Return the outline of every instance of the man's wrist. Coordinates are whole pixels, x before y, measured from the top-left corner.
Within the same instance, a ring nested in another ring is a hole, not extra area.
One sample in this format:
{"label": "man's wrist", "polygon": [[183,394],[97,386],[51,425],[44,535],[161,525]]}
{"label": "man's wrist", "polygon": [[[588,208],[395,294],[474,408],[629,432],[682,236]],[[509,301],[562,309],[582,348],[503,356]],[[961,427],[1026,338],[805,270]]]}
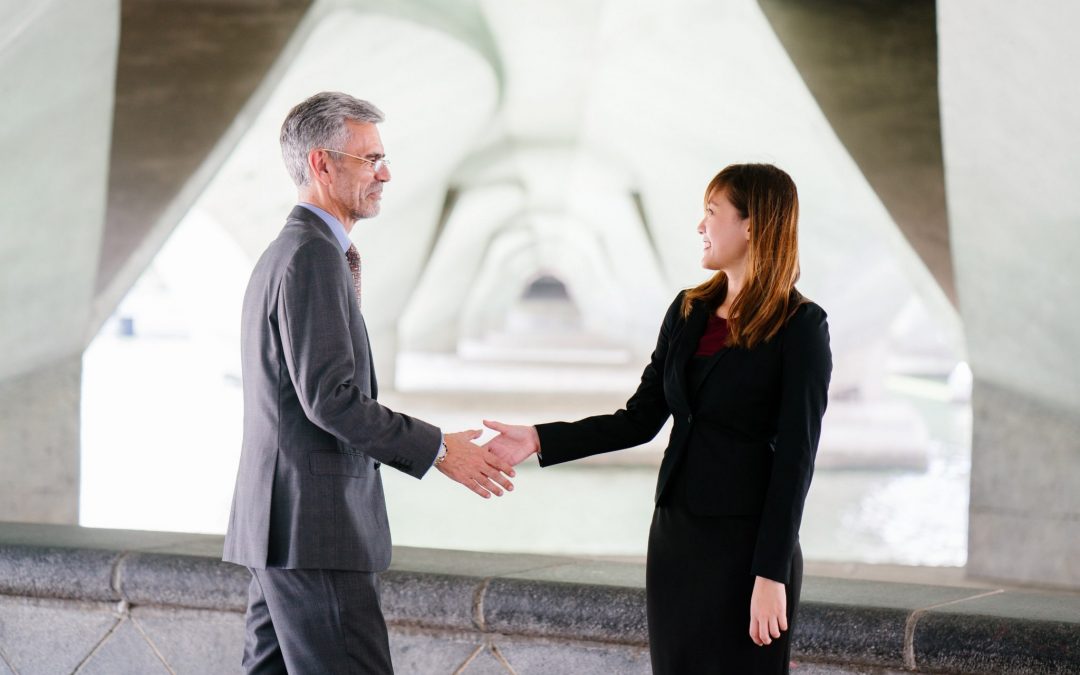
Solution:
{"label": "man's wrist", "polygon": [[434,461],[433,466],[437,467],[445,460],[448,450],[444,437],[440,443],[437,455]]}

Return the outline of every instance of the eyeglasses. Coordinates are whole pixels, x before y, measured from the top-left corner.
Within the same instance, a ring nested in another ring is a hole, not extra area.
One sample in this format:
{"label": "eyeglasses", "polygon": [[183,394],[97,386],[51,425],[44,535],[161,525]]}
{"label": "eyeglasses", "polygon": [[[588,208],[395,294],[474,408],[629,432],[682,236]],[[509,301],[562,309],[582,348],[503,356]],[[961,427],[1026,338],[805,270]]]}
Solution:
{"label": "eyeglasses", "polygon": [[374,160],[327,148],[317,148],[323,151],[342,155],[362,161],[371,164],[374,173],[378,173],[384,168],[389,168],[391,163],[385,158],[379,158]]}

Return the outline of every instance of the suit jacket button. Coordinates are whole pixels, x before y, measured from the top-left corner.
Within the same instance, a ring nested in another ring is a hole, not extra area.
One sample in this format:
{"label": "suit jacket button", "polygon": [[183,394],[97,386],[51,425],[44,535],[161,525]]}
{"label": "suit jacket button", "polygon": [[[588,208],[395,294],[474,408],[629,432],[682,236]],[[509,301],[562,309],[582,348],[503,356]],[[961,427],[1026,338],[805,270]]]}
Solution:
{"label": "suit jacket button", "polygon": [[693,421],[693,416],[692,414],[688,414],[687,418],[687,422],[690,423],[694,422]]}

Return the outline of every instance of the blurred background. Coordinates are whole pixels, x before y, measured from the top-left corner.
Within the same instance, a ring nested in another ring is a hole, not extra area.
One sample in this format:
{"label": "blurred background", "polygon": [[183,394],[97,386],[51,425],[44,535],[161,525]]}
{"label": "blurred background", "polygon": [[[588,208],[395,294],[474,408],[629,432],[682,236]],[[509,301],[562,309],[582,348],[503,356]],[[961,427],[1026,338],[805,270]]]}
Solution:
{"label": "blurred background", "polygon": [[[239,312],[248,274],[297,198],[279,157],[278,127],[290,107],[318,90],[341,90],[372,101],[387,114],[380,132],[393,169],[379,218],[358,222],[351,235],[363,257],[365,304],[383,403],[451,431],[479,427],[481,418],[530,424],[614,411],[633,393],[667,305],[679,290],[704,281],[697,228],[707,181],[730,162],[771,162],[790,172],[800,191],[801,291],[828,310],[835,365],[829,407],[801,532],[808,560],[958,567],[975,576],[1080,587],[1079,369],[1070,349],[1078,343],[1080,203],[1071,184],[1080,173],[1079,96],[1065,65],[1077,52],[1065,29],[1080,13],[1071,3],[882,3],[817,0],[630,1],[100,0],[85,2],[0,3],[0,89],[17,105],[0,112],[5,156],[3,254],[0,519],[221,534],[225,528],[240,449]],[[433,472],[422,481],[383,471],[396,545],[642,558],[666,429],[646,446],[545,470],[522,464],[514,494],[486,502]]]}

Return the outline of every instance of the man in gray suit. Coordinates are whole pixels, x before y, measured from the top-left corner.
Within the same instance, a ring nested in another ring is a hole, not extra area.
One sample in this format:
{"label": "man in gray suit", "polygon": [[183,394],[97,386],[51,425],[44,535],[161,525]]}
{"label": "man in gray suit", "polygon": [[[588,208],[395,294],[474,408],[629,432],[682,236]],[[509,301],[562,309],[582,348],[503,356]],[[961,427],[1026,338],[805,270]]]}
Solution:
{"label": "man in gray suit", "polygon": [[299,204],[291,212],[282,231],[256,263],[245,295],[242,318],[242,365],[244,400],[243,444],[223,559],[251,569],[243,668],[250,673],[393,673],[387,634],[379,602],[377,573],[390,566],[391,544],[380,473],[382,463],[420,479],[432,466],[485,498],[511,488],[512,467],[473,442],[479,430],[442,435],[438,428],[380,405],[368,338],[360,306],[360,260],[348,234],[355,222],[378,214],[382,189],[391,178],[376,124],[384,118],[375,106],[342,93],[324,92],[305,100],[290,111],[281,129],[283,159],[299,191]]}

